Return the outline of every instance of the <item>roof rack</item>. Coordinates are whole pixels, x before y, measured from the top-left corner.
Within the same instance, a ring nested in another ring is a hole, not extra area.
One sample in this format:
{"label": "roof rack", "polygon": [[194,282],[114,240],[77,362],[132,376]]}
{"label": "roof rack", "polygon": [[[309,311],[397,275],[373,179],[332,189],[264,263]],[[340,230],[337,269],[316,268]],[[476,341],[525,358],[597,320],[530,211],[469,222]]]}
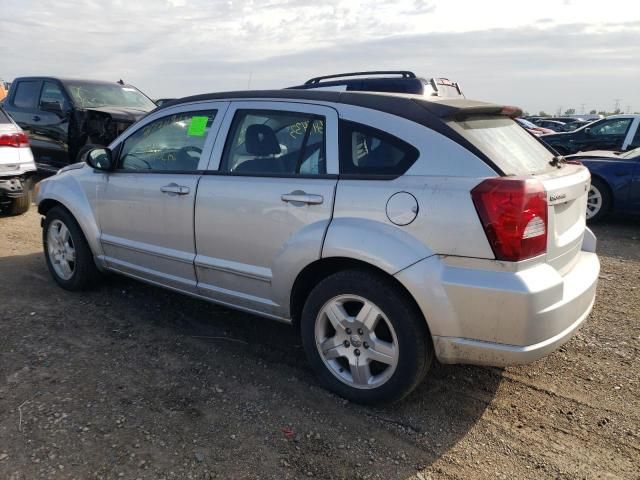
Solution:
{"label": "roof rack", "polygon": [[355,72],[338,74],[315,77],[310,79],[305,82],[305,85],[315,84],[320,83],[321,80],[331,79],[343,77],[366,76],[373,75],[400,75],[404,78],[417,78],[414,72],[408,71],[365,71],[363,72]]}

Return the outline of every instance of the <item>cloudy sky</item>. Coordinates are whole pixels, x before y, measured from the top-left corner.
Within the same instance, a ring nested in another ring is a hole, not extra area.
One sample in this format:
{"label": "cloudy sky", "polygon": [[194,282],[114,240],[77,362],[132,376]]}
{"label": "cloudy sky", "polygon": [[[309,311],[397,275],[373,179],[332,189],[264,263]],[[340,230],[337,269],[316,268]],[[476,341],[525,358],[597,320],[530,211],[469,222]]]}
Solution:
{"label": "cloudy sky", "polygon": [[395,0],[0,0],[0,42],[3,52],[0,62],[0,77],[9,80],[21,75],[42,74],[114,80],[122,78],[154,97],[177,97],[197,93],[250,88],[276,88],[298,84],[315,75],[370,69],[409,69],[425,76],[445,76],[460,82],[468,97],[518,105],[534,113],[542,109],[553,113],[559,108],[612,110],[617,99],[622,110],[640,111],[640,2],[629,0]]}

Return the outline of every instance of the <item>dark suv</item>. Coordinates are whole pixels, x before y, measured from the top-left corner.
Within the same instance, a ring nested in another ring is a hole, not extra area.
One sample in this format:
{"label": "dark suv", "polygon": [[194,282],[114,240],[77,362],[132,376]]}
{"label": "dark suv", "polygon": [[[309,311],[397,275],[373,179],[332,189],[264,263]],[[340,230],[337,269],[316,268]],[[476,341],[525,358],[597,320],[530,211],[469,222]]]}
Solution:
{"label": "dark suv", "polygon": [[155,103],[136,88],[123,82],[106,82],[90,80],[75,80],[50,77],[24,77],[15,79],[3,105],[6,111],[22,128],[28,136],[38,169],[48,171],[54,171],[76,161],[87,147],[94,145],[107,145],[128,127],[147,113],[156,108]]}
{"label": "dark suv", "polygon": [[313,78],[298,86],[288,87],[292,89],[315,89],[339,91],[362,91],[415,94],[428,96],[451,97],[464,97],[459,84],[444,78],[432,78],[428,80],[417,76],[412,71],[368,71],[364,72],[354,72],[322,76]]}

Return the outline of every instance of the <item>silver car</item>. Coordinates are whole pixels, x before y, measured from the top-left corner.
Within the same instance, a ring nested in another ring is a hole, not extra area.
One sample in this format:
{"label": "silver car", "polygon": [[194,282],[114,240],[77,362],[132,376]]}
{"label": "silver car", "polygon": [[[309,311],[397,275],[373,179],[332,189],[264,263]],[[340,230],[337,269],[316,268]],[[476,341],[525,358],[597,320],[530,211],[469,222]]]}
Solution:
{"label": "silver car", "polygon": [[90,150],[84,164],[71,165],[40,184],[37,202],[43,216],[43,238],[46,261],[54,280],[65,289],[78,290],[93,284],[103,271],[115,272],[179,292],[297,326],[310,363],[326,387],[355,402],[370,403],[396,401],[411,392],[425,376],[434,356],[442,363],[465,363],[502,366],[532,362],[558,348],[574,334],[592,310],[599,270],[595,238],[584,222],[590,178],[587,168],[558,158],[513,120],[519,109],[461,99],[426,99],[422,96],[321,91],[280,90],[213,94],[186,98],[157,109],[127,130],[108,147]]}

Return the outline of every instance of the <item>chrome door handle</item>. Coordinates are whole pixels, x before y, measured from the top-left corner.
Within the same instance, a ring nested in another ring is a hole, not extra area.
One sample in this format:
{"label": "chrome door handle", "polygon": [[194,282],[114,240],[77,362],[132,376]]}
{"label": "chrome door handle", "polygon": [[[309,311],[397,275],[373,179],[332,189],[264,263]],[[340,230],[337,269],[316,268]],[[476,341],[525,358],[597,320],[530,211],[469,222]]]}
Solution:
{"label": "chrome door handle", "polygon": [[172,195],[185,195],[190,193],[190,188],[186,186],[177,185],[176,183],[171,183],[160,188],[161,192],[166,193]]}
{"label": "chrome door handle", "polygon": [[322,204],[324,199],[322,195],[311,194],[307,194],[304,192],[297,191],[281,195],[281,200],[285,202],[289,202],[294,204],[298,203],[307,204]]}

